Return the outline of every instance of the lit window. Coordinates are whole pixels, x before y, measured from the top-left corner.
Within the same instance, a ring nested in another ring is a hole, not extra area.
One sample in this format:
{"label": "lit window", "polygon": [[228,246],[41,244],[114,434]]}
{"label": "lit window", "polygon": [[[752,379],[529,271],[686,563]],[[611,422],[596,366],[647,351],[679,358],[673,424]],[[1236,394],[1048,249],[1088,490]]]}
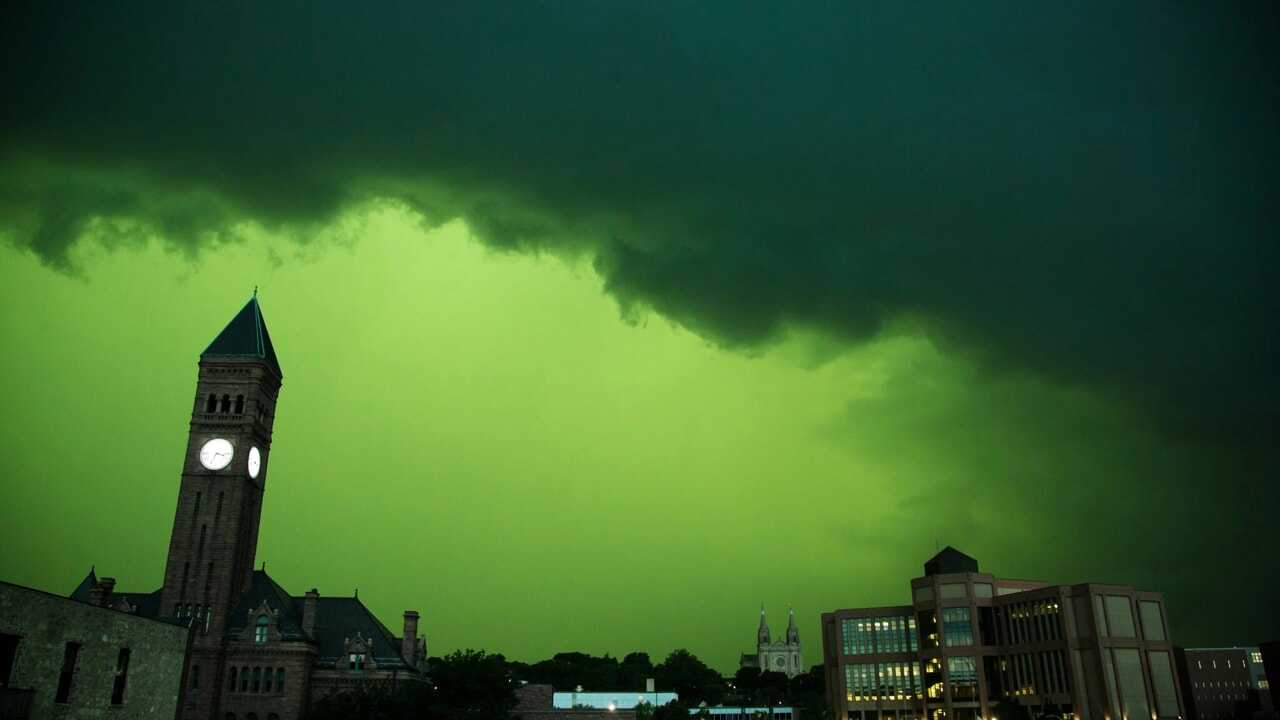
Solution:
{"label": "lit window", "polygon": [[265,643],[267,640],[267,633],[269,621],[266,615],[260,615],[256,623],[254,638],[255,643]]}
{"label": "lit window", "polygon": [[349,655],[349,670],[359,671],[363,670],[365,659],[365,654],[353,654],[355,653]]}

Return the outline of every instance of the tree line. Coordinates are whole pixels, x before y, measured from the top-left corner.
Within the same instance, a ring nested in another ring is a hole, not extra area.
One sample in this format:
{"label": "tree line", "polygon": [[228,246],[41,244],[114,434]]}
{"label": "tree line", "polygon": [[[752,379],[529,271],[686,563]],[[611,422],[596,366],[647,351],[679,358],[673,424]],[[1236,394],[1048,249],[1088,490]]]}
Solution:
{"label": "tree line", "polygon": [[428,682],[389,683],[338,694],[314,703],[306,720],[432,718],[443,720],[504,720],[511,717],[517,701],[516,689],[526,684],[550,685],[557,691],[644,691],[646,678],[654,678],[656,690],[676,692],[679,701],[660,708],[644,708],[636,715],[643,720],[689,720],[689,709],[705,706],[798,706],[809,720],[817,720],[825,716],[824,674],[820,665],[790,680],[782,673],[743,668],[727,679],[688,651],[680,648],[655,665],[645,652],[632,652],[620,659],[577,652],[558,653],[551,658],[533,663],[509,661],[502,655],[476,650],[463,650],[428,660]]}

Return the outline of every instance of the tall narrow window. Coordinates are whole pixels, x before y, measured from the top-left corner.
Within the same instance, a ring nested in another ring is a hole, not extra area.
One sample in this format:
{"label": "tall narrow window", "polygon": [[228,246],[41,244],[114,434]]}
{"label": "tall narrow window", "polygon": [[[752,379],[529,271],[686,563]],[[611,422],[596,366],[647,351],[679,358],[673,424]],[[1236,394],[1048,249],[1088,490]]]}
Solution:
{"label": "tall narrow window", "polygon": [[198,517],[200,508],[202,495],[201,492],[197,491],[195,497],[193,512],[193,518]]}
{"label": "tall narrow window", "polygon": [[0,687],[8,687],[16,657],[20,636],[0,633]]}
{"label": "tall narrow window", "polygon": [[215,413],[217,404],[217,399],[216,394],[210,394],[207,401],[205,411],[207,413]]}
{"label": "tall narrow window", "polygon": [[244,409],[245,399],[244,395],[236,395],[234,414],[243,414]]}
{"label": "tall narrow window", "polygon": [[223,505],[224,493],[220,492],[219,494],[215,511],[215,524],[220,517],[221,510]]}
{"label": "tall narrow window", "polygon": [[285,679],[285,668],[276,668],[276,693],[282,693],[284,689]]}
{"label": "tall narrow window", "polygon": [[200,537],[198,542],[197,557],[202,556],[207,530],[207,526],[202,524],[201,526]]}
{"label": "tall narrow window", "polygon": [[256,693],[261,691],[261,667],[253,667],[252,678],[251,692]]}
{"label": "tall narrow window", "polygon": [[64,649],[64,656],[55,697],[55,703],[65,703],[69,702],[76,665],[81,644],[73,642],[67,642]]}
{"label": "tall narrow window", "polygon": [[240,692],[248,692],[249,674],[249,668],[243,665],[240,669],[240,687],[239,685]]}
{"label": "tall narrow window", "polygon": [[213,576],[214,566],[214,562],[211,560],[208,564],[205,585],[204,589],[206,597],[209,594]]}
{"label": "tall narrow window", "polygon": [[119,705],[123,704],[125,689],[126,689],[128,668],[130,657],[130,648],[123,648],[118,652],[117,665],[113,682],[111,701],[111,705]]}
{"label": "tall narrow window", "polygon": [[186,592],[190,571],[190,562],[184,562],[183,574],[180,592],[180,599],[185,599]]}
{"label": "tall narrow window", "polygon": [[237,667],[231,667],[229,677],[229,686],[228,688],[229,692],[235,692],[237,689]]}
{"label": "tall narrow window", "polygon": [[192,665],[189,686],[190,689],[194,691],[199,689],[200,673],[200,665]]}
{"label": "tall narrow window", "polygon": [[259,644],[267,642],[267,634],[269,621],[267,616],[265,614],[258,617],[255,627],[254,641]]}
{"label": "tall narrow window", "polygon": [[269,667],[263,669],[263,680],[262,693],[268,693],[272,692],[273,674],[273,669]]}
{"label": "tall narrow window", "polygon": [[220,413],[229,413],[231,408],[231,402],[229,394],[224,394],[221,399],[220,408]]}

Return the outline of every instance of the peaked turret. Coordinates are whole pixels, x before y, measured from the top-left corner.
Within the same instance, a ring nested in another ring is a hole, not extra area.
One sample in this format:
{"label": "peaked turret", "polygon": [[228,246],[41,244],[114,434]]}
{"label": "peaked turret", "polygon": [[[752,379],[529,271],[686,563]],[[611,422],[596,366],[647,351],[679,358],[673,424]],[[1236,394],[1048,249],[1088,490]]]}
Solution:
{"label": "peaked turret", "polygon": [[249,301],[218,335],[201,355],[201,359],[216,358],[256,359],[265,362],[279,377],[283,375],[258,303],[255,294]]}
{"label": "peaked turret", "polygon": [[799,635],[795,617],[794,608],[789,608],[789,622],[786,634],[786,642],[789,644],[799,644]]}
{"label": "peaked turret", "polygon": [[758,631],[758,643],[768,644],[771,642],[769,629],[767,625],[764,606],[762,602],[760,614],[760,621]]}

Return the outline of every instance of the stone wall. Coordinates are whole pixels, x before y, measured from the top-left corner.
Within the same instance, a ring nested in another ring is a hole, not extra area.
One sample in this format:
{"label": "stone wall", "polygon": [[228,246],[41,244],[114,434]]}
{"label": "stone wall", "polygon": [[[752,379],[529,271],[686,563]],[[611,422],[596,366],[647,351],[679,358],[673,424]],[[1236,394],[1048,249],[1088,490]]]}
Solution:
{"label": "stone wall", "polygon": [[[31,718],[92,719],[174,718],[180,702],[183,688],[183,670],[189,646],[189,630],[179,626],[100,607],[0,581],[0,633],[20,636],[10,687],[34,689]],[[71,642],[81,644],[67,703],[54,703],[66,647]],[[118,660],[122,647],[130,650],[123,701],[119,706],[110,704]]]}

